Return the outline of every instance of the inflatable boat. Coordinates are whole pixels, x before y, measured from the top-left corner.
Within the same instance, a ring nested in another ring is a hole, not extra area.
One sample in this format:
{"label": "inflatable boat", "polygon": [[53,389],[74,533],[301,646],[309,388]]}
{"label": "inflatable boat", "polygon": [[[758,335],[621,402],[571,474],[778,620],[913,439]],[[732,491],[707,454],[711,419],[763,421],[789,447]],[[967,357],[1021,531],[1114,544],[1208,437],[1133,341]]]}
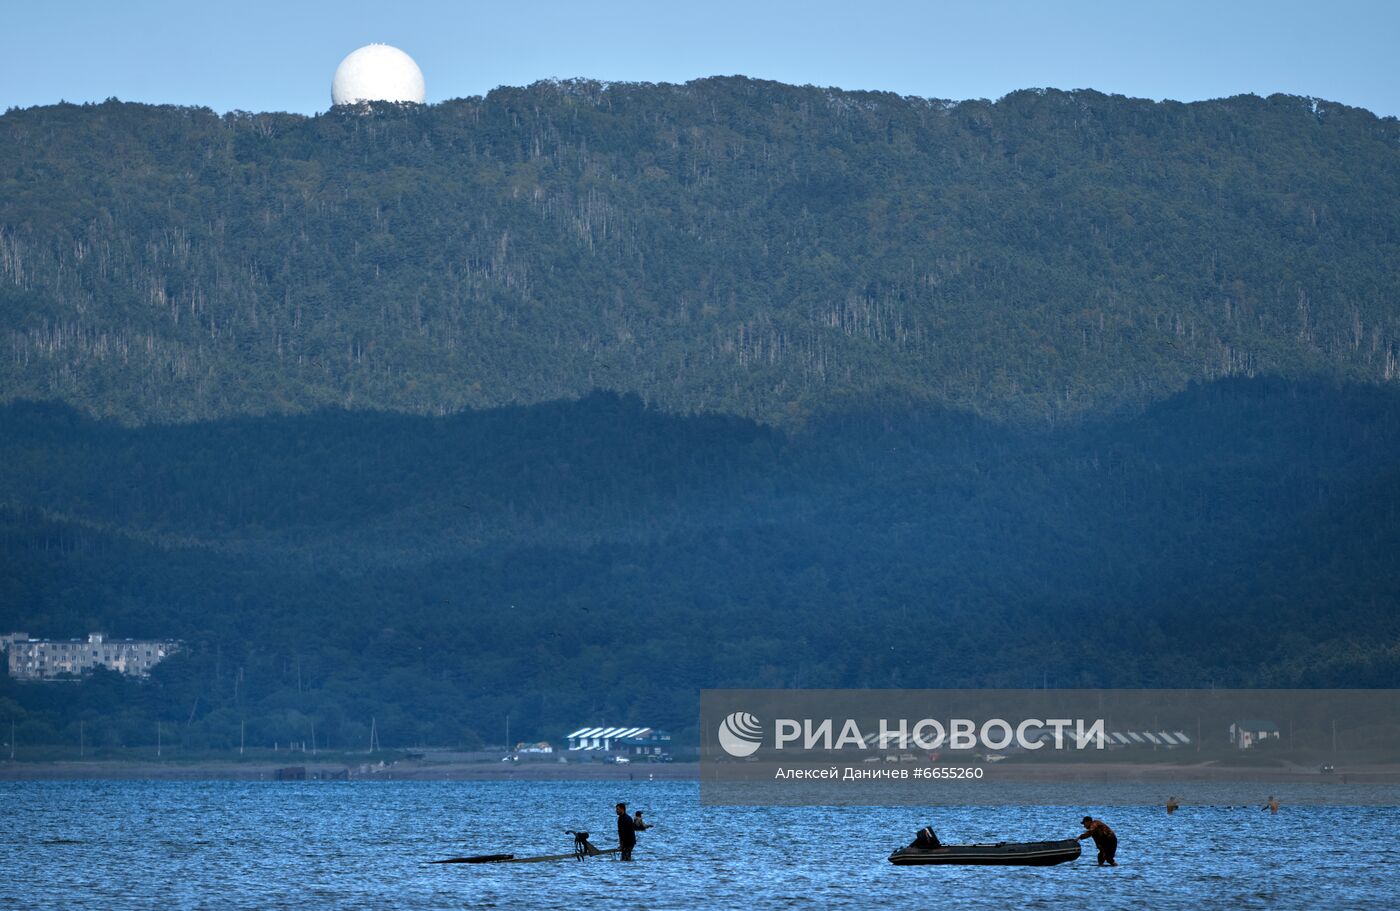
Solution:
{"label": "inflatable boat", "polygon": [[889,858],[890,863],[897,865],[1017,865],[1048,866],[1076,860],[1080,855],[1080,842],[1074,839],[1021,843],[1003,842],[992,844],[922,846],[912,845],[894,851]]}

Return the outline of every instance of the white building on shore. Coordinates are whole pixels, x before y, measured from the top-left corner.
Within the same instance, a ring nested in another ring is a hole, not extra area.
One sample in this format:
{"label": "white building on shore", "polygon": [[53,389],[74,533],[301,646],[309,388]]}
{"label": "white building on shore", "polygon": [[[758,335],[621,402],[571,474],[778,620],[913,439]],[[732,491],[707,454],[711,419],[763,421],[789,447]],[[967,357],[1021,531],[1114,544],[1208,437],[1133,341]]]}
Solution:
{"label": "white building on shore", "polygon": [[56,678],[60,675],[81,675],[100,667],[134,676],[146,677],[153,666],[179,649],[181,643],[175,640],[110,640],[102,633],[92,633],[85,639],[62,640],[30,639],[27,633],[19,632],[0,636],[0,646],[8,652],[8,673],[13,678],[23,680],[39,680]]}
{"label": "white building on shore", "polygon": [[579,729],[567,737],[569,751],[592,751],[628,753],[640,756],[661,756],[670,749],[671,733],[649,727],[592,726]]}

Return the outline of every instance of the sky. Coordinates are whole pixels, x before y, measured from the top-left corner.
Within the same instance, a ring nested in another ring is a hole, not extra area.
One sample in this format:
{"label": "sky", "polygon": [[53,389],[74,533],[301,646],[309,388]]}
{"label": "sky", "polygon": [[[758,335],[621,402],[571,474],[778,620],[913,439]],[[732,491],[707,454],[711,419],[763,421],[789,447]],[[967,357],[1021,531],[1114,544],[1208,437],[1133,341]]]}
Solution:
{"label": "sky", "polygon": [[1156,99],[1199,100],[1245,93],[1306,95],[1363,107],[1385,116],[1400,115],[1400,0],[1331,0],[1327,2],[1228,0],[973,2],[878,0],[779,2],[589,0],[512,2],[243,0],[215,4],[164,0],[0,0],[0,110],[66,101],[121,100],[207,106],[217,110],[317,112],[328,108],[331,76],[342,57],[368,42],[392,43],[411,54],[425,73],[429,102],[487,93],[495,86],[581,76],[611,81],[679,82],[712,75],[734,75],[946,99],[993,98],[1026,87],[1083,88]]}

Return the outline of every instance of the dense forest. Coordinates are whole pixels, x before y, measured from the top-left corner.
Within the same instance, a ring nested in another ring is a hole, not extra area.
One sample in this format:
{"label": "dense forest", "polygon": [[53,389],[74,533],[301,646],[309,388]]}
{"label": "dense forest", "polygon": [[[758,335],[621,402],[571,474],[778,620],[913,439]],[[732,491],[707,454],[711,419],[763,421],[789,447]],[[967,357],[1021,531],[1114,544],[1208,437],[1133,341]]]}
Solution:
{"label": "dense forest", "polygon": [[162,731],[189,750],[312,740],[333,750],[368,746],[371,718],[385,746],[499,744],[507,714],[518,738],[556,738],[578,724],[632,722],[692,733],[703,686],[1398,686],[1400,675],[1400,123],[1310,98],[1248,96],[1184,105],[1047,89],[960,103],[782,85],[734,77],[670,86],[548,82],[430,106],[388,106],[309,117],[107,103],[10,110],[0,117],[0,629],[48,637],[178,637],[188,645],[144,682],[101,672],[74,684],[0,684],[0,725],[13,720],[19,743],[145,747]]}
{"label": "dense forest", "polygon": [[5,510],[0,513],[0,625],[42,635],[178,636],[190,644],[143,685],[102,674],[73,689],[6,683],[0,709],[20,719],[19,742],[75,742],[78,721],[121,744],[148,744],[157,717],[195,747],[236,746],[243,722],[251,744],[309,740],[313,723],[322,747],[365,747],[372,717],[386,745],[499,742],[507,713],[520,736],[552,737],[594,719],[692,729],[702,686],[1393,685],[1400,681],[1400,464],[1400,395],[1383,388],[1236,378],[1194,387],[1152,407],[1045,431],[1013,428],[963,413],[915,408],[837,412],[797,432],[727,416],[672,416],[620,394],[435,417],[344,410],[134,428],[86,417],[64,405],[13,404],[0,412]]}
{"label": "dense forest", "polygon": [[578,397],[598,387],[634,393],[673,412],[731,413],[792,427],[844,400],[918,402],[1040,424],[1160,400],[1196,380],[1271,374],[1392,383],[1400,350],[1400,123],[1311,98],[1246,96],[1191,104],[1149,102],[1087,91],[1019,91],[996,101],[951,102],[794,86],[731,77],[667,85],[548,82],[435,105],[299,116],[108,104],[8,110],[0,120],[0,397],[65,401],[88,413],[136,423],[366,407],[426,414]]}

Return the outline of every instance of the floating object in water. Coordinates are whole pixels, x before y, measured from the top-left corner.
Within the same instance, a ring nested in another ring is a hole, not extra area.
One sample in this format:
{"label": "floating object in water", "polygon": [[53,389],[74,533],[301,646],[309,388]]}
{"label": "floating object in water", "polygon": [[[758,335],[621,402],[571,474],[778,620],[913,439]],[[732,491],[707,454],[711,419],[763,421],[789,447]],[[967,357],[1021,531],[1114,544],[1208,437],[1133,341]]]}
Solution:
{"label": "floating object in water", "polygon": [[509,861],[515,859],[514,854],[493,854],[468,857],[451,858],[438,860],[429,861],[429,863],[436,864],[459,864],[492,863]]}
{"label": "floating object in water", "polygon": [[[431,864],[471,864],[494,863],[533,863],[579,859],[575,853],[563,854],[519,858],[509,854],[484,855],[471,857],[451,858],[427,861]],[[619,853],[619,848],[600,849],[594,848],[592,853],[585,856],[593,857]]]}
{"label": "floating object in water", "polygon": [[582,860],[586,858],[618,853],[621,848],[599,849],[589,841],[589,833],[584,831],[570,831],[566,833],[574,836],[574,849],[571,853],[520,858],[512,854],[497,854],[452,858],[428,861],[431,864],[473,864],[496,863],[533,863],[568,860],[573,859]]}
{"label": "floating object in water", "polygon": [[1017,865],[1048,866],[1076,860],[1081,852],[1079,841],[1074,839],[1023,843],[1000,842],[995,844],[943,845],[936,847],[920,847],[913,845],[898,849],[890,855],[889,862],[895,865]]}

